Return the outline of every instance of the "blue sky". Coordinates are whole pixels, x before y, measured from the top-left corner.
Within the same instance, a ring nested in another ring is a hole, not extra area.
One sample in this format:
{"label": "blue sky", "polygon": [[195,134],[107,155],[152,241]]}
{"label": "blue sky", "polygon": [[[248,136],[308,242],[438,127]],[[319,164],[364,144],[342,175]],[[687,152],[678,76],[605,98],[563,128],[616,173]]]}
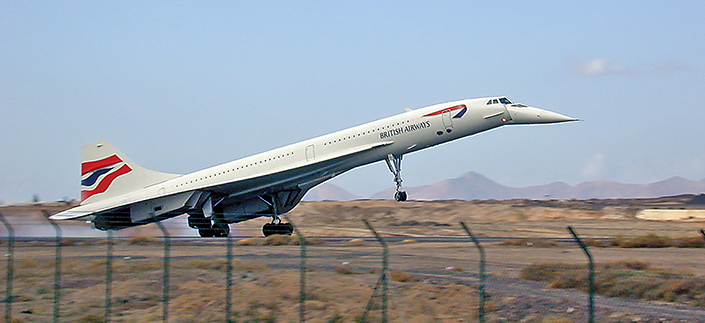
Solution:
{"label": "blue sky", "polygon": [[[404,157],[405,186],[431,184],[472,170],[508,186],[526,186],[561,181],[571,184],[602,179],[643,184],[676,176],[697,180],[705,179],[704,119],[705,85],[705,3],[694,1],[529,1],[415,2],[245,1],[241,2],[127,1],[1,1],[0,12],[0,202],[29,201],[34,193],[46,200],[79,197],[80,146],[105,138],[143,167],[167,172],[186,173],[427,105],[466,98],[505,95],[512,100],[580,118],[583,122],[554,125],[505,127]],[[382,162],[346,173],[331,182],[363,197],[393,185],[393,177]]]}

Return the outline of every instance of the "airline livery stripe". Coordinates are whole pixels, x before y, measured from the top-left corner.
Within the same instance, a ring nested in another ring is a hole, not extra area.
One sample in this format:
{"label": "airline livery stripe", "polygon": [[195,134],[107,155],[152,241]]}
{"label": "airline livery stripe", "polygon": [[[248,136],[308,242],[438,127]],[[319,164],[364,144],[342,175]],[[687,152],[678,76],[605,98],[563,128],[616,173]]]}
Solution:
{"label": "airline livery stripe", "polygon": [[82,175],[84,175],[91,171],[122,162],[122,161],[116,154],[111,156],[100,160],[90,162],[86,162],[82,163]]}
{"label": "airline livery stripe", "polygon": [[89,187],[93,185],[98,179],[101,175],[102,176],[114,168],[111,167],[98,170],[93,173],[87,178],[81,181],[81,185]]}
{"label": "airline livery stripe", "polygon": [[465,108],[467,107],[464,105],[458,105],[452,107],[439,110],[435,112],[424,115],[424,117],[434,116],[449,112],[460,109]]}
{"label": "airline livery stripe", "polygon": [[82,200],[85,200],[93,195],[105,192],[116,178],[122,175],[129,173],[132,169],[127,165],[123,165],[121,168],[107,175],[98,185],[94,190],[82,190],[81,195]]}
{"label": "airline livery stripe", "polygon": [[466,107],[464,108],[458,113],[454,116],[452,117],[455,119],[461,118],[467,111],[467,108]]}

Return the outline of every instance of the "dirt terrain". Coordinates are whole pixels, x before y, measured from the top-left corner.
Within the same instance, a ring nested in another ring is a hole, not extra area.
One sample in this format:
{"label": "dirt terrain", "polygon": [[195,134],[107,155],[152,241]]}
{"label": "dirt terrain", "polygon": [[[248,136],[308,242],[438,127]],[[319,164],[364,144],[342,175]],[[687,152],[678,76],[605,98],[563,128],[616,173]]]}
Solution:
{"label": "dirt terrain", "polygon": [[[372,236],[361,220],[366,218],[379,231],[390,236],[466,236],[458,223],[464,221],[477,236],[511,238],[570,238],[567,228],[570,224],[582,237],[609,238],[618,236],[631,237],[651,233],[673,237],[698,236],[698,231],[705,226],[705,219],[694,219],[675,221],[648,221],[635,218],[638,211],[648,209],[705,209],[702,196],[685,195],[676,197],[645,199],[581,200],[485,200],[463,201],[457,200],[396,202],[391,200],[374,200],[303,202],[288,214],[291,220],[305,236],[332,237],[349,237]],[[69,207],[64,202],[44,202],[0,207],[0,213],[5,214],[19,236],[55,236],[54,231],[40,210],[45,209],[50,215]],[[90,225],[80,221],[66,221],[60,223],[64,236],[95,237],[105,236],[104,233],[90,229]],[[231,225],[232,235],[248,237],[261,236],[261,225],[271,220],[265,216],[257,219]],[[163,221],[171,236],[197,236],[197,231],[187,228],[185,216]],[[116,231],[117,236],[158,236],[163,235],[153,224]]]}
{"label": "dirt terrain", "polygon": [[[477,236],[499,238],[483,243],[487,256],[487,317],[489,322],[583,322],[587,320],[586,294],[581,291],[550,288],[544,283],[520,279],[521,270],[529,264],[549,262],[586,264],[585,254],[572,242],[546,242],[538,238],[569,238],[566,225],[572,225],[581,236],[594,238],[635,237],[650,233],[672,237],[697,236],[705,224],[699,220],[671,221],[645,221],[634,218],[637,210],[649,208],[691,208],[692,196],[665,199],[569,201],[446,201],[397,203],[393,201],[304,202],[289,215],[292,220],[307,237],[345,237],[337,240],[316,240],[306,250],[306,318],[308,322],[359,322],[371,298],[370,322],[381,319],[381,298],[371,296],[381,273],[382,249],[376,241],[356,239],[373,236],[361,221],[366,218],[383,236],[396,238],[389,242],[390,273],[389,318],[391,322],[477,322],[479,251],[468,241],[426,240],[426,237],[465,237],[458,223],[463,220]],[[269,220],[263,218],[231,226],[234,234],[231,314],[236,322],[297,322],[299,317],[300,247],[293,245],[263,245],[266,240],[243,238],[260,236],[261,225]],[[170,322],[204,322],[225,321],[227,252],[226,239],[194,239],[173,237],[170,248],[168,317]],[[111,322],[153,322],[162,320],[164,244],[160,237],[162,233],[152,225],[119,231],[114,243]],[[93,234],[95,238],[65,238],[62,248],[60,314],[63,322],[102,322],[105,310],[107,246],[104,233],[94,232],[85,223],[61,224],[63,236]],[[48,322],[52,321],[55,246],[52,239],[23,238],[15,242],[12,312],[16,322]],[[598,322],[705,322],[703,309],[682,303],[625,300],[598,296],[596,301]],[[648,263],[653,267],[700,277],[705,275],[705,248],[621,248],[590,248],[597,263],[631,260]],[[46,204],[0,208],[17,233],[53,237],[53,231],[36,207],[55,212],[66,205]],[[183,218],[166,221],[170,235],[194,236],[194,231],[187,228]],[[6,288],[7,262],[0,262],[0,292]],[[518,244],[506,244],[503,239],[526,239]]]}

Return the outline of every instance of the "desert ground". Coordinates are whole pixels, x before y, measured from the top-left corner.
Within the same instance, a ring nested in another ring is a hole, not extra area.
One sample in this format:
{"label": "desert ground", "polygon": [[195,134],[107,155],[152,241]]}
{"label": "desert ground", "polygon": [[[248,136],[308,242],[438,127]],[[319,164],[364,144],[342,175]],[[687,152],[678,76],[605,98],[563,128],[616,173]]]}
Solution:
{"label": "desert ground", "polygon": [[[487,258],[487,322],[583,322],[587,320],[587,294],[580,290],[551,288],[547,283],[522,279],[522,270],[535,263],[586,264],[586,256],[574,243],[559,239],[571,237],[566,229],[569,224],[584,238],[608,239],[638,237],[649,233],[673,238],[698,237],[705,223],[698,219],[671,221],[647,221],[634,217],[642,209],[698,208],[689,203],[693,196],[662,199],[567,201],[439,201],[398,203],[393,201],[310,202],[299,205],[288,217],[311,243],[306,247],[306,322],[358,322],[370,303],[368,322],[380,322],[382,301],[373,292],[382,272],[382,248],[362,222],[366,218],[389,242],[389,321],[394,322],[478,322],[479,252],[458,224],[462,220],[482,240]],[[301,248],[297,245],[277,245],[276,240],[259,238],[261,225],[269,220],[263,218],[232,225],[231,319],[236,322],[299,322]],[[222,322],[226,320],[227,260],[227,239],[197,239],[181,218],[167,221],[170,236],[168,322]],[[159,231],[153,225],[118,231],[113,242],[110,322],[152,322],[163,320],[164,241]],[[17,322],[52,322],[56,246],[40,208],[52,213],[67,206],[56,204],[5,206],[0,211],[22,237],[15,241],[12,289],[12,319]],[[61,248],[60,318],[67,322],[102,322],[105,316],[107,245],[104,232],[85,238],[86,223],[60,224],[64,236]],[[596,303],[598,322],[705,322],[705,310],[694,300],[650,301],[597,296]],[[678,274],[701,279],[705,274],[705,248],[643,248],[591,247],[596,263],[634,262],[647,263],[653,271],[644,271],[644,275]],[[7,262],[0,263],[0,292],[6,289]],[[441,237],[458,237],[449,242]]]}

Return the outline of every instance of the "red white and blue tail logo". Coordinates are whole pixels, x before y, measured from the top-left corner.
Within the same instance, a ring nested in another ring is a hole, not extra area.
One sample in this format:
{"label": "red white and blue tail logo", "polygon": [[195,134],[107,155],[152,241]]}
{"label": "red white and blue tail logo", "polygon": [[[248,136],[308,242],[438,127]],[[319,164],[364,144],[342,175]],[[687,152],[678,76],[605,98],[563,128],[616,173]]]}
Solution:
{"label": "red white and blue tail logo", "polygon": [[82,163],[82,179],[81,184],[82,188],[81,195],[81,199],[85,200],[94,195],[102,193],[108,190],[113,181],[118,177],[127,174],[133,170],[121,159],[116,154],[103,159]]}

